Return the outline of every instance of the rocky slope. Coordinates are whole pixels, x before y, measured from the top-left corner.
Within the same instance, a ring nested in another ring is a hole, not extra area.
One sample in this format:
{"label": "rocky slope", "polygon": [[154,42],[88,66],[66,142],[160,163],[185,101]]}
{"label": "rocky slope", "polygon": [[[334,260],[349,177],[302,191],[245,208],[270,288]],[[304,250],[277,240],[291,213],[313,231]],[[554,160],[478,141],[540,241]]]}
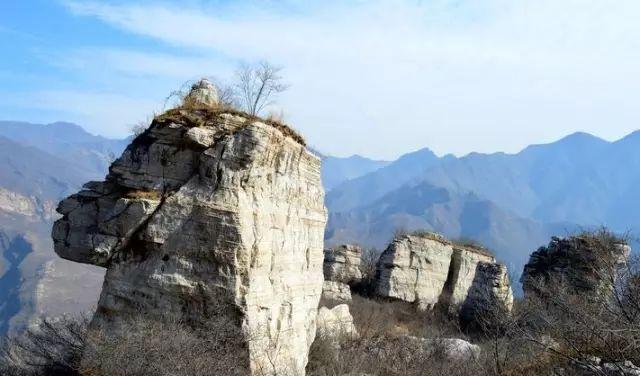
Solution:
{"label": "rocky slope", "polygon": [[322,288],[323,236],[326,219],[320,175],[320,159],[306,150],[302,139],[286,127],[275,123],[268,124],[240,113],[202,109],[175,109],[157,117],[149,129],[135,140],[113,164],[105,181],[88,183],[83,190],[61,202],[58,210],[64,217],[55,223],[53,234],[56,252],[65,259],[107,267],[107,272],[94,321],[98,325],[115,325],[127,315],[141,313],[164,318],[171,317],[193,323],[205,321],[216,315],[232,316],[244,330],[248,342],[252,372],[303,374],[309,348],[315,336],[316,314]]}

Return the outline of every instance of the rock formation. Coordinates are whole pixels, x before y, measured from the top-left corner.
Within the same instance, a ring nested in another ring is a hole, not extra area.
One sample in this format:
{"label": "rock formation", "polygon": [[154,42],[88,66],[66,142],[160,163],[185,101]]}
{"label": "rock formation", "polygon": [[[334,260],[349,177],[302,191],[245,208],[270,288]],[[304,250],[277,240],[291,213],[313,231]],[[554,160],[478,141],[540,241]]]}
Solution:
{"label": "rock formation", "polygon": [[321,307],[319,310],[317,320],[317,337],[323,339],[338,343],[342,340],[355,338],[358,334],[349,310],[349,306],[345,304],[340,304],[330,309],[326,307]]}
{"label": "rock formation", "polygon": [[422,338],[410,336],[403,336],[401,339],[405,346],[418,347],[425,356],[433,356],[437,354],[446,360],[457,362],[479,359],[481,353],[481,349],[478,345],[472,344],[462,339],[454,338]]}
{"label": "rock formation", "polygon": [[322,298],[329,301],[350,302],[352,298],[350,286],[344,283],[325,280],[323,284]]}
{"label": "rock formation", "polygon": [[323,267],[325,280],[340,282],[347,284],[351,284],[359,282],[362,278],[362,274],[360,269],[362,254],[362,249],[355,245],[342,245],[324,250],[324,263]]}
{"label": "rock formation", "polygon": [[419,309],[424,310],[433,309],[437,303],[448,309],[450,313],[457,314],[462,307],[478,307],[491,302],[499,303],[507,310],[511,309],[513,298],[505,266],[497,264],[495,259],[483,248],[456,244],[436,234],[426,233],[417,235],[401,235],[396,237],[380,257],[377,267],[375,286],[377,295],[390,298],[398,299],[417,304]]}
{"label": "rock formation", "polygon": [[115,325],[129,315],[144,314],[151,317],[172,318],[195,324],[219,315],[231,315],[247,336],[252,372],[264,374],[283,373],[304,374],[308,350],[315,337],[317,309],[322,289],[323,236],[326,219],[320,176],[320,160],[306,150],[304,142],[295,132],[281,124],[263,121],[242,113],[217,109],[208,105],[216,93],[201,93],[204,84],[197,87],[197,95],[206,105],[173,109],[155,118],[149,129],[135,139],[112,165],[105,181],[87,183],[84,189],[61,202],[57,210],[64,216],[54,224],[53,234],[56,253],[66,259],[106,267],[107,271],[93,325]]}
{"label": "rock formation", "polygon": [[362,252],[360,247],[353,245],[342,245],[324,250],[324,262],[323,267],[325,282],[323,289],[323,298],[329,300],[342,301],[346,302],[351,301],[350,285],[360,282],[362,279],[362,273],[360,269],[361,264]]}
{"label": "rock formation", "polygon": [[540,248],[531,254],[529,261],[525,266],[521,279],[525,295],[533,293],[550,282],[555,286],[561,283],[578,293],[594,293],[607,288],[608,280],[617,273],[617,268],[627,260],[631,251],[630,247],[623,241],[603,231],[593,233],[587,233],[580,235],[563,238],[553,237],[548,246]]}

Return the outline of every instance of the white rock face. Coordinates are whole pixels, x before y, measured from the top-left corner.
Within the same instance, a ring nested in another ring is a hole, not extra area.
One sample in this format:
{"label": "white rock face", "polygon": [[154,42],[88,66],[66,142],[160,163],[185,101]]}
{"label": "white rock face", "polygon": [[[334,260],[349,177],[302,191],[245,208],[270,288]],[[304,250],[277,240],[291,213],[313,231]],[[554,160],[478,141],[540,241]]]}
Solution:
{"label": "white rock face", "polygon": [[201,110],[187,111],[178,109],[159,116],[145,133],[137,138],[111,167],[105,182],[86,184],[83,190],[60,203],[58,210],[64,217],[55,224],[53,234],[56,252],[63,258],[107,267],[107,271],[94,322],[101,325],[116,325],[123,317],[142,313],[160,318],[172,317],[187,322],[200,322],[221,314],[233,316],[246,334],[253,374],[304,374],[309,348],[315,337],[317,308],[322,291],[323,237],[327,214],[323,204],[324,193],[320,181],[320,160],[309,152],[290,130],[250,120],[238,115]]}
{"label": "white rock face", "polygon": [[378,262],[376,280],[376,292],[379,296],[399,299],[404,301],[417,303],[420,308],[425,310],[433,308],[439,299],[446,282],[453,252],[453,248],[450,244],[425,237],[408,235],[396,238],[381,255]]}
{"label": "white rock face", "polygon": [[431,309],[437,304],[444,305],[453,316],[459,314],[462,308],[466,308],[467,318],[472,318],[476,308],[487,307],[491,304],[501,304],[507,311],[511,310],[513,299],[506,268],[498,263],[484,249],[453,244],[437,234],[425,234],[423,235],[403,235],[396,238],[383,253],[378,261],[376,280],[376,293],[380,296],[398,299],[417,304],[420,309],[426,310]]}
{"label": "white rock face", "polygon": [[341,245],[324,251],[324,264],[323,268],[324,272],[325,280],[339,282],[347,284],[352,284],[361,281],[362,277],[362,273],[360,269],[362,254],[362,249],[354,245]]}
{"label": "white rock face", "polygon": [[187,102],[191,105],[209,107],[214,107],[219,103],[219,99],[218,92],[214,85],[209,80],[205,78],[200,80],[192,85],[191,89],[184,101]]}
{"label": "white rock face", "polygon": [[340,282],[328,281],[325,280],[323,284],[322,298],[326,300],[344,302],[350,302],[352,299],[351,290],[349,285]]}
{"label": "white rock face", "polygon": [[319,310],[317,320],[317,334],[319,338],[325,339],[338,342],[345,339],[355,338],[358,334],[347,304],[341,304],[330,309],[326,307],[321,307]]}
{"label": "white rock face", "polygon": [[464,340],[456,338],[421,338],[410,336],[405,336],[404,339],[408,342],[421,346],[425,353],[430,354],[436,353],[436,354],[449,361],[466,361],[476,359],[478,359],[481,354],[481,348]]}

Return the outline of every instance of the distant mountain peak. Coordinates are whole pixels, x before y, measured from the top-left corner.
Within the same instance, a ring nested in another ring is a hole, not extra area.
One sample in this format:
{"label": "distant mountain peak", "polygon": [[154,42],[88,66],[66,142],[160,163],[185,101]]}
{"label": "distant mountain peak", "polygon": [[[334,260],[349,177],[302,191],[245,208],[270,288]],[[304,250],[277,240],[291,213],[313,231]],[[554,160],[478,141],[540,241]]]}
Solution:
{"label": "distant mountain peak", "polygon": [[568,135],[553,143],[553,144],[558,143],[577,143],[590,142],[605,143],[609,142],[589,133],[585,132],[578,131]]}

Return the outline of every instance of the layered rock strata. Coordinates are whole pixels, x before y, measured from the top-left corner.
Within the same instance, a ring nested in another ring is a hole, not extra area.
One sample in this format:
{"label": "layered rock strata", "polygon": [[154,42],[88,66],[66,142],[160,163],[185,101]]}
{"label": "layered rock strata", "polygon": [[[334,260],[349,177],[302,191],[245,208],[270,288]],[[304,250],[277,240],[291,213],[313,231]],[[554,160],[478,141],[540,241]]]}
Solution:
{"label": "layered rock strata", "polygon": [[[242,328],[248,342],[251,368],[254,374],[304,374],[308,350],[315,337],[317,309],[322,290],[323,236],[326,219],[320,175],[320,159],[307,151],[300,137],[283,125],[264,122],[240,113],[203,108],[175,109],[157,117],[148,130],[134,140],[113,164],[105,181],[87,183],[82,190],[61,202],[57,211],[64,216],[55,223],[53,231],[56,252],[65,259],[106,267],[107,272],[93,325],[115,325],[129,315],[145,314],[150,317],[173,318],[196,325],[221,315],[230,315]],[[200,92],[205,85],[198,85],[197,97],[209,102],[213,96]]]}
{"label": "layered rock strata", "polygon": [[375,284],[376,294],[380,296],[397,299],[417,304],[420,310],[431,310],[437,305],[445,307],[451,314],[458,314],[463,306],[478,306],[492,302],[498,303],[510,311],[513,298],[505,267],[500,264],[483,248],[455,244],[436,234],[427,233],[418,235],[401,235],[395,238],[383,253],[378,261]]}
{"label": "layered rock strata", "polygon": [[341,245],[324,251],[324,261],[323,268],[325,280],[339,282],[347,284],[351,284],[359,282],[362,278],[361,268],[362,249],[355,245]]}
{"label": "layered rock strata", "polygon": [[328,300],[341,301],[347,302],[351,300],[351,295],[350,286],[359,282],[362,280],[361,264],[362,250],[360,247],[353,245],[341,245],[324,251],[324,260],[323,269],[325,281],[323,288],[323,298]]}
{"label": "layered rock strata", "polygon": [[632,249],[623,241],[605,233],[595,233],[563,238],[553,237],[547,247],[541,247],[531,254],[529,261],[525,266],[521,279],[525,295],[534,293],[550,285],[556,287],[561,284],[577,293],[594,294],[610,288],[609,281],[614,280],[620,268],[628,259]]}
{"label": "layered rock strata", "polygon": [[319,309],[317,321],[317,332],[318,338],[330,341],[338,344],[345,340],[357,338],[358,334],[352,315],[350,313],[348,304],[340,304],[330,309],[326,307],[322,307]]}

